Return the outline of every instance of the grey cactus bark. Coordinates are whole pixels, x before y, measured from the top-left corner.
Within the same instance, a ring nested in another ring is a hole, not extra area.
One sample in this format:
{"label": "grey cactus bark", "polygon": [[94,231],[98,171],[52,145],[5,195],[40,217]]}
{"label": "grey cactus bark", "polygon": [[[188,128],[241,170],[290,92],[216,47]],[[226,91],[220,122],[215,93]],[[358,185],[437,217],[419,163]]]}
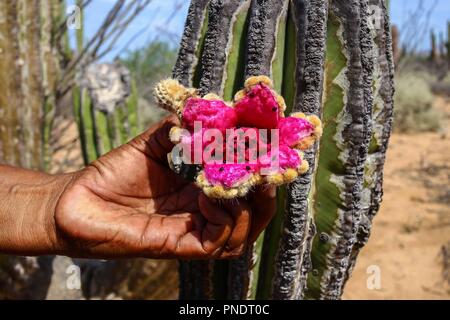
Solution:
{"label": "grey cactus bark", "polygon": [[[310,249],[312,236],[315,232],[312,214],[308,207],[309,205],[308,197],[311,187],[317,152],[316,148],[305,153],[305,158],[310,164],[310,170],[287,188],[287,198],[285,211],[284,230],[277,253],[276,264],[276,270],[271,294],[274,299],[292,299],[297,298],[305,286],[306,274],[310,269]],[[296,1],[292,8],[292,12],[297,31],[297,38],[296,79],[300,79],[296,85],[294,112],[300,111],[310,114],[321,115],[321,108],[325,59],[328,6],[327,1]]]}
{"label": "grey cactus bark", "polygon": [[231,262],[195,261],[180,263],[180,298],[210,298],[339,299],[360,250],[367,240],[372,220],[379,208],[382,194],[382,171],[392,122],[393,68],[392,46],[388,11],[384,0],[329,0],[286,0],[282,1],[256,0],[198,1],[192,0],[178,60],[173,73],[184,85],[198,87],[204,95],[211,91],[229,100],[247,76],[264,74],[272,77],[276,88],[285,98],[290,111],[299,111],[320,116],[324,123],[324,135],[320,143],[305,155],[311,166],[309,172],[290,185],[279,190],[277,215],[255,245],[239,259]]}
{"label": "grey cactus bark", "polygon": [[[329,208],[322,210],[320,200],[316,198],[314,218],[317,222],[317,231],[312,244],[312,270],[307,276],[318,283],[306,285],[307,295],[313,298],[330,299],[340,298],[344,276],[348,265],[347,259],[352,247],[360,218],[358,205],[360,199],[363,176],[364,163],[368,148],[370,127],[369,116],[372,106],[365,99],[365,85],[369,81],[370,72],[365,73],[367,68],[363,50],[369,38],[364,32],[369,32],[361,24],[365,19],[363,15],[368,13],[365,1],[331,1],[329,11],[329,15],[339,26],[342,33],[338,36],[345,62],[339,74],[342,78],[335,78],[335,83],[342,89],[343,101],[342,110],[337,121],[334,136],[337,141],[337,149],[341,167],[336,167],[329,171],[330,175],[326,181],[319,181],[312,196],[317,197],[326,192],[328,188],[333,188],[338,192],[339,200],[335,199],[339,204],[338,208],[334,208],[336,216],[330,225],[322,227],[319,223],[321,218],[325,221],[331,213]],[[324,169],[320,164],[322,154],[320,154],[316,176]],[[325,101],[323,111],[331,106]],[[330,248],[320,248],[324,244],[331,244]],[[326,151],[321,147],[319,152]]]}
{"label": "grey cactus bark", "polygon": [[375,39],[374,84],[374,105],[372,113],[373,129],[372,136],[366,163],[367,172],[376,172],[372,175],[366,175],[361,208],[362,216],[358,231],[357,240],[353,249],[351,266],[348,273],[350,274],[356,261],[357,255],[361,249],[368,241],[373,220],[379,210],[383,194],[383,176],[382,174],[392,126],[394,101],[393,100],[394,88],[393,77],[395,56],[391,49],[393,46],[392,42],[389,16],[386,13],[387,8],[383,6],[382,0],[370,0],[371,4],[379,7],[385,13],[380,21],[381,28],[376,30]]}
{"label": "grey cactus bark", "polygon": [[191,2],[182,39],[181,40],[177,61],[173,71],[174,76],[185,86],[192,85],[194,81],[195,69],[199,62],[203,45],[204,38],[208,15],[207,14],[207,7],[209,3],[209,0],[199,1]]}
{"label": "grey cactus bark", "polygon": [[[245,69],[244,73],[245,79],[252,76],[265,75],[272,75],[274,85],[280,93],[282,91],[284,50],[285,42],[284,37],[276,37],[280,33],[284,34],[286,31],[286,22],[288,11],[288,2],[268,0],[270,1],[253,1],[250,7],[246,52]],[[257,286],[256,276],[260,263],[262,256],[263,244],[258,245],[259,241],[263,242],[265,238],[259,238],[255,246],[250,246],[241,258],[235,261],[230,262],[229,287],[228,299],[241,299],[256,295],[256,292],[252,293],[252,288]],[[274,68],[281,68],[279,69],[274,72]]]}

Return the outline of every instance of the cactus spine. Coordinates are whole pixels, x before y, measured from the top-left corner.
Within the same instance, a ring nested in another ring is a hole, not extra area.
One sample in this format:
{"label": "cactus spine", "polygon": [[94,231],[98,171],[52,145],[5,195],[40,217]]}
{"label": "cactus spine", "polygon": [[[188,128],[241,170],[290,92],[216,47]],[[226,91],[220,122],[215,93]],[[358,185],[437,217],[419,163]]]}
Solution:
{"label": "cactus spine", "polygon": [[[378,209],[382,192],[382,171],[392,118],[393,70],[391,34],[386,3],[382,0],[343,1],[299,0],[292,1],[210,0],[192,0],[189,12],[174,75],[184,86],[197,86],[202,94],[212,92],[229,99],[232,92],[242,85],[243,79],[249,76],[264,74],[271,76],[277,89],[285,98],[290,111],[300,111],[320,116],[324,124],[324,135],[319,145],[306,155],[311,167],[309,172],[287,187],[278,191],[278,213],[262,236],[240,259],[228,262],[218,261],[198,261],[180,262],[180,298],[210,299],[215,298],[336,299],[340,297],[360,249],[366,243],[370,228],[370,223]],[[383,13],[381,22],[370,17],[374,5]]]}

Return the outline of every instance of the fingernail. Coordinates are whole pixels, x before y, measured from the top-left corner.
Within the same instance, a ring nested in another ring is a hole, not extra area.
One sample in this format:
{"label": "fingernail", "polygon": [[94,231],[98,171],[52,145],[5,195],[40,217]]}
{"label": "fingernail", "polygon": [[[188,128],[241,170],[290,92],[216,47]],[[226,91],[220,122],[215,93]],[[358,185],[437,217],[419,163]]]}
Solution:
{"label": "fingernail", "polygon": [[277,188],[273,186],[270,186],[268,192],[269,197],[273,198],[276,197],[277,192]]}
{"label": "fingernail", "polygon": [[221,204],[220,203],[220,200],[216,198],[208,198],[211,203],[217,205]]}
{"label": "fingernail", "polygon": [[231,251],[230,254],[233,256],[238,257],[243,255],[245,251],[245,245],[243,244],[236,248]]}
{"label": "fingernail", "polygon": [[222,253],[223,249],[224,248],[220,248],[220,247],[215,250],[214,251],[211,255],[212,258],[217,257]]}

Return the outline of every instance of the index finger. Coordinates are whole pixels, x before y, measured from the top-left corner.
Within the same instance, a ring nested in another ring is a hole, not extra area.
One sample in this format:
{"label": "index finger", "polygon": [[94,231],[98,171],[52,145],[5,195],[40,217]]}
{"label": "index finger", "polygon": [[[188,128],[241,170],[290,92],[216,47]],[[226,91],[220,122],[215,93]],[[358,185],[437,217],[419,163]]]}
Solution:
{"label": "index finger", "polygon": [[170,130],[175,126],[179,126],[179,121],[177,117],[171,114],[162,120],[157,124],[143,133],[138,136],[129,142],[132,146],[136,148],[148,156],[148,157],[166,165],[167,163],[167,154],[171,152],[174,146],[169,137]]}

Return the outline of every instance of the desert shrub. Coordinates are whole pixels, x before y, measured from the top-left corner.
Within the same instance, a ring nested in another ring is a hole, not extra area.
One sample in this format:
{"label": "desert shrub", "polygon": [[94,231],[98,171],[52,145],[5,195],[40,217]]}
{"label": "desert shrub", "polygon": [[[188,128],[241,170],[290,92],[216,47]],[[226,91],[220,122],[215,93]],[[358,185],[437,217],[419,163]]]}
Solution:
{"label": "desert shrub", "polygon": [[139,97],[138,104],[139,115],[142,127],[147,127],[161,119],[166,113],[156,106],[153,96],[153,87],[158,81],[171,76],[173,66],[176,60],[178,48],[163,40],[154,40],[144,47],[128,52],[122,60],[122,63],[128,67],[136,83]]}
{"label": "desert shrub", "polygon": [[439,112],[433,108],[433,103],[434,97],[425,75],[414,73],[399,75],[396,80],[396,86],[394,120],[394,130],[402,132],[413,132],[438,131],[441,127],[441,116]]}
{"label": "desert shrub", "polygon": [[436,95],[442,96],[445,97],[450,97],[450,72],[446,72],[448,73],[442,78],[440,78],[432,84],[431,89],[432,87],[432,92]]}
{"label": "desert shrub", "polygon": [[450,71],[448,72],[447,72],[446,76],[443,78],[441,82],[444,86],[449,87],[450,87]]}

